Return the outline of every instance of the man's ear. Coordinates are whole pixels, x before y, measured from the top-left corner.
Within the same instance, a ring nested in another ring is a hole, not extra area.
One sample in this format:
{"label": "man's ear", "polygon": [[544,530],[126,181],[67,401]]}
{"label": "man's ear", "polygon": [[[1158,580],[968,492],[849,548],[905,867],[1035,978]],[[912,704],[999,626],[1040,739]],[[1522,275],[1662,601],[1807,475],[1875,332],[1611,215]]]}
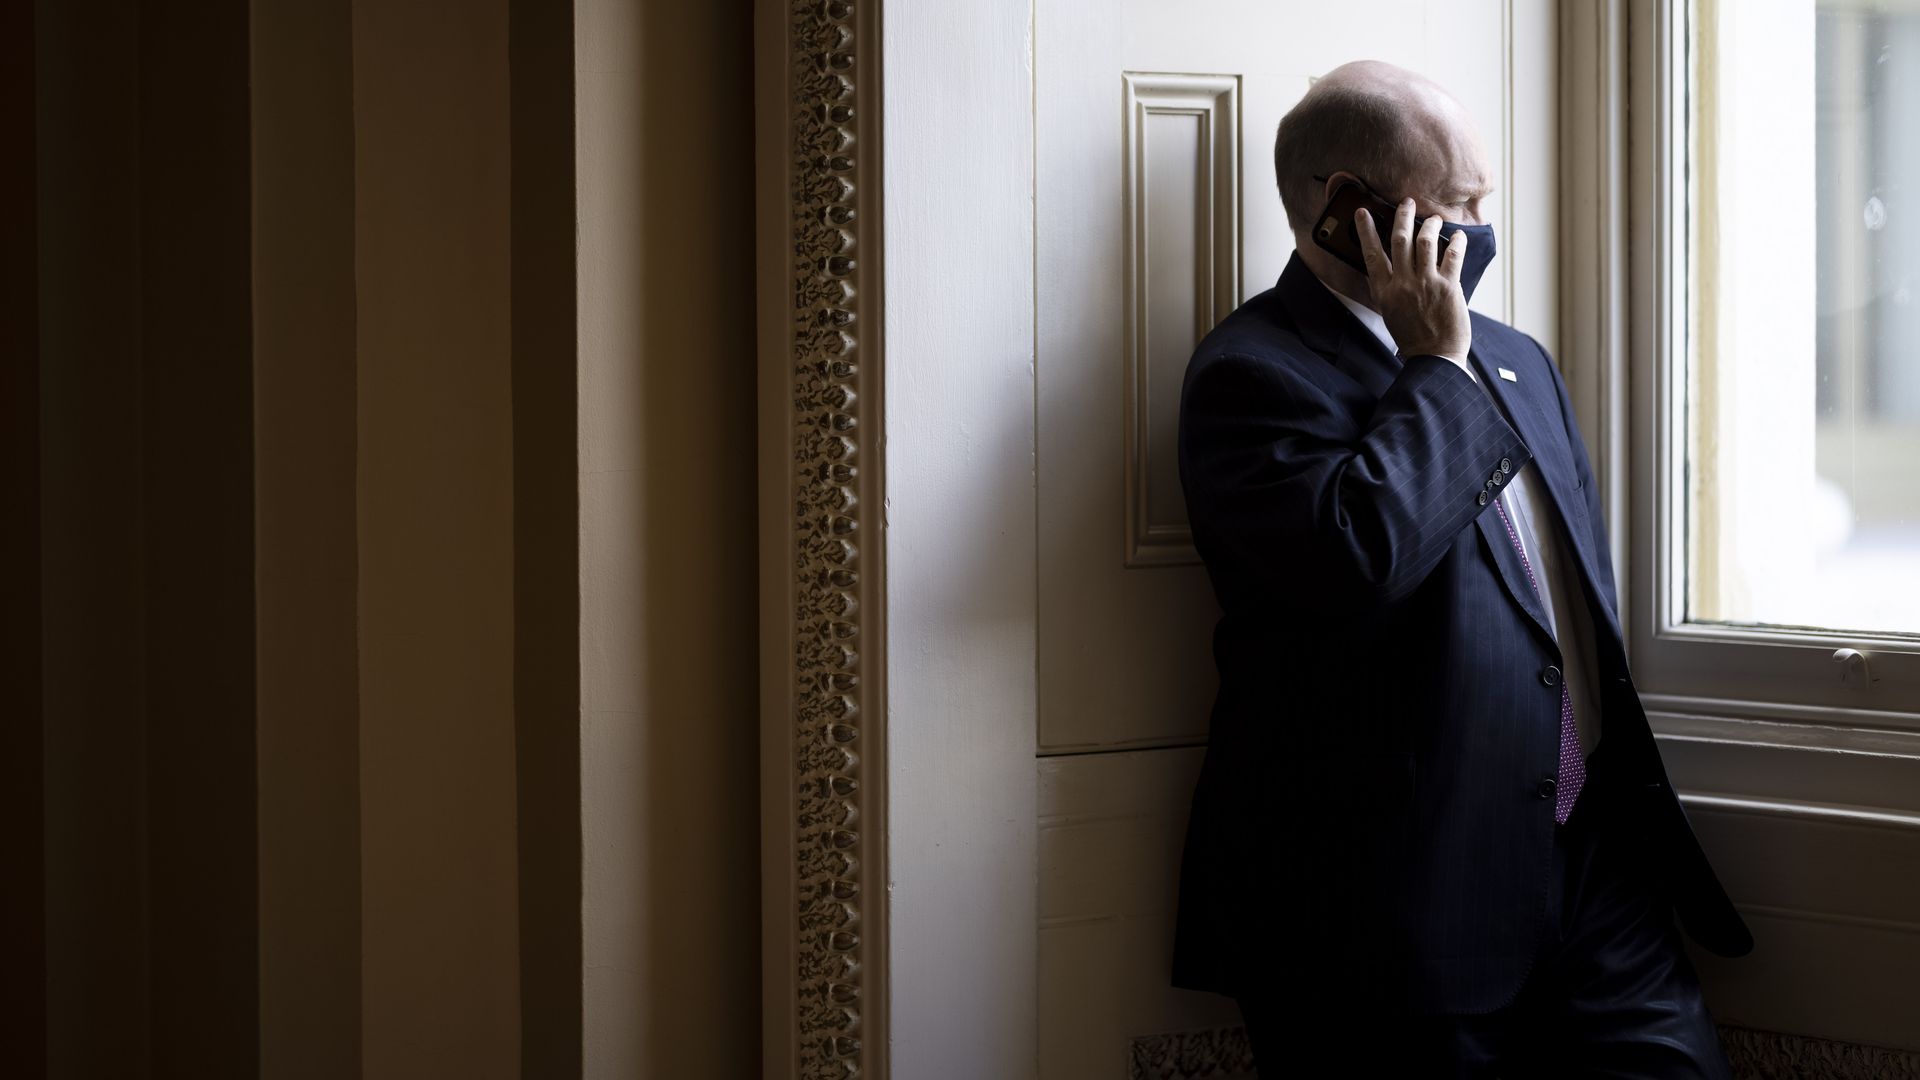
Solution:
{"label": "man's ear", "polygon": [[1326,179],[1322,196],[1322,205],[1330,201],[1337,190],[1346,183],[1351,182],[1365,184],[1354,174],[1345,170],[1338,170],[1329,175]]}

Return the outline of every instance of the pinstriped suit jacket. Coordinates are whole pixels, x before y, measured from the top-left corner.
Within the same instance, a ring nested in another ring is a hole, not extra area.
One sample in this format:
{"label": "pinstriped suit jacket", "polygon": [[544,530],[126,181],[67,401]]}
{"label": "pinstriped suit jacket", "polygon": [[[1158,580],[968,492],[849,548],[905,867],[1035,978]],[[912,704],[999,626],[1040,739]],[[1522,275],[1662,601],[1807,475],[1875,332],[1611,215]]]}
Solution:
{"label": "pinstriped suit jacket", "polygon": [[1537,467],[1594,618],[1604,757],[1684,928],[1709,951],[1743,955],[1753,940],[1706,860],[1668,780],[1627,668],[1602,509],[1561,378],[1531,336],[1474,314],[1472,357],[1487,391],[1443,357],[1394,358],[1293,256],[1276,287],[1248,300],[1200,342],[1186,371],[1180,411],[1179,466],[1193,532],[1223,613],[1213,638],[1220,683],[1204,765],[1194,794],[1180,873],[1173,985],[1236,994],[1305,986],[1390,1008],[1482,1013],[1510,1002],[1527,974],[1545,912],[1555,804],[1541,786],[1558,766],[1559,689],[1542,675],[1561,659],[1525,570],[1484,494],[1494,471]]}

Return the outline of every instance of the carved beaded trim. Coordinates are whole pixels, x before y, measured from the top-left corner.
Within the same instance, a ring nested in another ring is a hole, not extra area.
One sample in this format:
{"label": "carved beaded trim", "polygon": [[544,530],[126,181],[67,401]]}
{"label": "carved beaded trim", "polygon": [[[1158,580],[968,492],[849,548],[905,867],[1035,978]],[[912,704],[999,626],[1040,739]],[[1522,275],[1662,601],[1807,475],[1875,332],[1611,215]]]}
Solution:
{"label": "carved beaded trim", "polygon": [[[1718,1028],[1734,1076],[1742,1080],[1890,1080],[1894,1078],[1920,1079],[1920,1053],[1725,1025]],[[1244,1026],[1136,1036],[1129,1045],[1129,1080],[1250,1080],[1256,1073]]]}
{"label": "carved beaded trim", "polygon": [[863,645],[857,599],[862,571],[861,513],[856,494],[862,444],[856,241],[859,173],[855,146],[856,70],[855,6],[852,0],[794,0],[790,7],[792,300],[795,639],[797,967],[798,1076],[810,1080],[861,1076],[864,1057],[861,1020],[867,955],[861,925],[863,901],[859,684]]}
{"label": "carved beaded trim", "polygon": [[1252,1053],[1244,1026],[1136,1036],[1129,1043],[1129,1080],[1254,1080],[1256,1075]]}
{"label": "carved beaded trim", "polygon": [[1890,1080],[1897,1078],[1920,1080],[1920,1052],[1901,1050],[1723,1025],[1718,1028],[1735,1077],[1745,1080]]}

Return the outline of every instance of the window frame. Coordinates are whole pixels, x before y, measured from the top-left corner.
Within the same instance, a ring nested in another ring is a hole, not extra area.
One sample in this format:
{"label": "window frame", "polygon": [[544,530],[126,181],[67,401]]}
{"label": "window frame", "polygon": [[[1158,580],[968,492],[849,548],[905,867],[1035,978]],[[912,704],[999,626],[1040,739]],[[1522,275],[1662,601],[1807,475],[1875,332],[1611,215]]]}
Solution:
{"label": "window frame", "polygon": [[[1685,431],[1676,409],[1685,402],[1686,344],[1675,331],[1685,327],[1687,110],[1684,44],[1690,0],[1613,0],[1563,14],[1563,173],[1569,186],[1562,205],[1595,207],[1592,218],[1570,213],[1563,227],[1563,251],[1594,254],[1567,262],[1568,338],[1581,347],[1568,355],[1570,390],[1588,433],[1620,567],[1622,613],[1634,678],[1656,727],[1719,739],[1770,742],[1789,737],[1775,729],[1782,722],[1813,727],[1790,734],[1795,745],[1885,748],[1889,733],[1920,754],[1920,638],[1686,622],[1684,614],[1685,538],[1677,527],[1683,520]],[[1835,651],[1850,648],[1865,654],[1869,683],[1843,683]]]}

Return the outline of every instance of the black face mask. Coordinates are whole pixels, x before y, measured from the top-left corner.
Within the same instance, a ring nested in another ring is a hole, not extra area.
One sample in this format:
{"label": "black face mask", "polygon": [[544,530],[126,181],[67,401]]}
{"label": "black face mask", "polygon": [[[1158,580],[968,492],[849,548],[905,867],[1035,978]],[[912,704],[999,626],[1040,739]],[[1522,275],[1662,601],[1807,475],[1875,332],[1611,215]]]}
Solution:
{"label": "black face mask", "polygon": [[[1442,251],[1455,233],[1466,233],[1468,246],[1460,274],[1460,282],[1464,296],[1470,300],[1478,283],[1498,251],[1492,224],[1466,225],[1442,220],[1440,227],[1439,241]],[[1368,207],[1383,234],[1389,232],[1398,206],[1380,196],[1370,185],[1356,177],[1355,182],[1370,195],[1377,206]],[[1416,232],[1425,219],[1417,217],[1415,221]],[[1327,177],[1315,176],[1315,180],[1325,182]],[[1383,248],[1389,242],[1384,234],[1382,240]],[[1320,218],[1325,219],[1327,212],[1323,210]]]}

